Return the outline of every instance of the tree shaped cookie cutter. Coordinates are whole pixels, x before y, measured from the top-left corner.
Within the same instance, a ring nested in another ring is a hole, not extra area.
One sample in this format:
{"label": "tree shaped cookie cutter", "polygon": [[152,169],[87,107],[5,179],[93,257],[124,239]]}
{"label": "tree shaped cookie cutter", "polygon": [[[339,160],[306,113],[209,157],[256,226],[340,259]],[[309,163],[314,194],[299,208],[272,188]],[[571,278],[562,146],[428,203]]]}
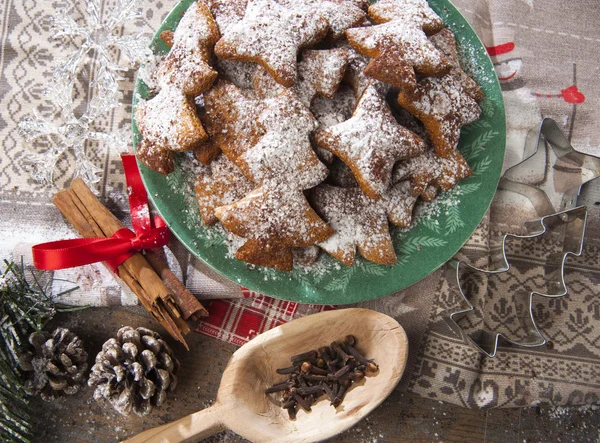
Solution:
{"label": "tree shaped cookie cutter", "polygon": [[[511,344],[526,347],[537,347],[546,344],[546,340],[537,327],[533,313],[533,295],[553,298],[565,296],[568,292],[564,276],[564,264],[569,255],[582,255],[587,217],[587,207],[578,205],[578,198],[583,187],[600,175],[600,158],[575,151],[554,120],[545,117],[540,125],[529,132],[525,147],[525,160],[506,171],[499,184],[499,189],[516,192],[528,198],[538,214],[539,218],[525,223],[527,235],[505,234],[497,244],[491,246],[489,270],[481,269],[461,261],[452,261],[447,269],[451,292],[459,294],[468,307],[455,311],[444,311],[443,317],[452,330],[466,342],[492,359],[497,353],[500,338]],[[508,272],[511,267],[507,255],[506,243],[509,238],[532,239],[556,229],[564,230],[562,251],[548,256],[544,266],[546,285],[546,290],[542,292],[519,289],[513,294],[515,316],[525,334],[524,338],[515,341],[503,333],[492,331],[484,327],[473,333],[464,330],[458,322],[460,318],[476,309],[473,303],[473,294],[461,284],[461,271],[475,271],[490,276]],[[600,178],[594,184],[600,184]]]}

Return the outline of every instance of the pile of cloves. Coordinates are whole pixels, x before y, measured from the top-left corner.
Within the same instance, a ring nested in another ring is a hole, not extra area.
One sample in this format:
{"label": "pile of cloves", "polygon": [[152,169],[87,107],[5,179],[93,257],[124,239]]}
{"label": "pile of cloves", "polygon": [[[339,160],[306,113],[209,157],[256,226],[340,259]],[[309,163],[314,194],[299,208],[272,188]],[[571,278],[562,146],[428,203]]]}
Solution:
{"label": "pile of cloves", "polygon": [[338,407],[352,384],[361,380],[367,372],[372,373],[378,371],[378,365],[371,360],[365,358],[355,349],[356,341],[354,335],[347,335],[341,343],[334,342],[330,345],[296,355],[291,357],[292,366],[275,370],[278,374],[287,375],[287,380],[273,385],[265,390],[266,394],[283,391],[282,407],[288,411],[290,419],[295,419],[300,407],[307,412],[311,411],[311,406],[322,395],[328,395],[332,406]]}

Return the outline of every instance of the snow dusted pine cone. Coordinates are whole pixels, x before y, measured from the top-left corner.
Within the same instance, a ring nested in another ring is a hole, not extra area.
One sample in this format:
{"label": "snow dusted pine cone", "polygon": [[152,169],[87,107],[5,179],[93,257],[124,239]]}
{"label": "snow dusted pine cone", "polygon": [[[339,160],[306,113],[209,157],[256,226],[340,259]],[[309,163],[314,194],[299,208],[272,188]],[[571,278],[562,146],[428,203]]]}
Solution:
{"label": "snow dusted pine cone", "polygon": [[88,368],[87,361],[88,356],[80,339],[66,328],[58,328],[51,334],[44,331],[30,334],[29,341],[33,347],[33,351],[28,352],[20,357],[21,366],[26,375],[25,387],[34,395],[40,395],[45,401],[51,401],[60,396],[74,394],[79,391],[81,385],[85,378],[85,374]]}
{"label": "snow dusted pine cone", "polygon": [[171,349],[158,333],[142,327],[135,329],[131,327],[123,327],[118,331],[116,339],[112,338],[105,342],[101,351],[96,357],[88,382],[89,386],[97,386],[93,396],[97,400],[106,399],[120,414],[127,415],[132,411],[137,415],[142,416],[149,414],[154,406],[161,406],[166,399],[167,393],[175,388],[177,381],[176,374],[180,364],[174,357]]}

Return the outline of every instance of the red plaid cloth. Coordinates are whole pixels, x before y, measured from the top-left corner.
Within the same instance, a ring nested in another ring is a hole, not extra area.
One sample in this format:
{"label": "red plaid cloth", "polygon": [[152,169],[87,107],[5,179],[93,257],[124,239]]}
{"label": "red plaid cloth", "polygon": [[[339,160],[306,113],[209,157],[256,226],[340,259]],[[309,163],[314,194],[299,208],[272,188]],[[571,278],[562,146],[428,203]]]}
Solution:
{"label": "red plaid cloth", "polygon": [[213,300],[207,306],[209,316],[200,321],[195,330],[199,332],[236,345],[241,346],[259,334],[294,319],[318,312],[336,309],[336,306],[326,305],[300,304],[293,302],[279,300],[242,288],[244,298]]}

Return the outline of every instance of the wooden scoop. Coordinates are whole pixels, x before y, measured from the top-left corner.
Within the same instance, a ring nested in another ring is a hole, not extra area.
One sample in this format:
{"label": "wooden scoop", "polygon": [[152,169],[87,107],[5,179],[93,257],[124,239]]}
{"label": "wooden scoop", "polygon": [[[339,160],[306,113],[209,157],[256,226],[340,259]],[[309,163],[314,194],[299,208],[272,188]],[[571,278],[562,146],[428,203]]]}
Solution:
{"label": "wooden scoop", "polygon": [[[196,442],[224,430],[229,429],[252,442],[307,442],[323,440],[346,430],[366,416],[390,394],[400,379],[406,366],[408,347],[407,337],[402,327],[391,317],[371,310],[354,308],[323,312],[297,319],[261,334],[236,351],[232,356],[224,372],[214,405],[171,423],[145,431],[129,440],[133,443],[144,442]],[[277,395],[265,395],[265,389],[286,376],[276,374],[276,369],[290,366],[290,356],[328,345],[334,341],[342,341],[347,334],[356,336],[357,348],[366,358],[373,359],[379,366],[379,371],[366,377],[350,389],[339,407],[335,409],[326,398],[313,403],[311,412],[298,411],[296,420],[290,420],[287,411],[280,406]]]}

